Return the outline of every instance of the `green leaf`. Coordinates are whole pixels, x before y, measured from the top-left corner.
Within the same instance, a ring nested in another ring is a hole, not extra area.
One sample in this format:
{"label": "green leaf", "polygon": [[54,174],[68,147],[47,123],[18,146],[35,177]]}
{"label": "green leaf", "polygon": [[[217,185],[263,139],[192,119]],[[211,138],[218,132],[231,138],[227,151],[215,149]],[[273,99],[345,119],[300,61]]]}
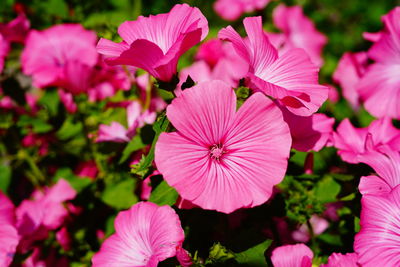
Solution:
{"label": "green leaf", "polygon": [[234,253],[230,251],[223,246],[219,243],[215,243],[210,249],[209,256],[206,262],[206,264],[209,263],[224,262],[230,259],[236,258],[235,257]]}
{"label": "green leaf", "polygon": [[157,120],[153,126],[153,130],[155,131],[155,136],[150,150],[148,154],[143,158],[141,160],[139,163],[133,166],[131,172],[140,176],[145,179],[145,176],[148,172],[151,166],[154,159],[154,154],[155,146],[159,136],[161,133],[166,131],[169,125],[169,121],[164,113]]}
{"label": "green leaf", "polygon": [[69,183],[77,192],[78,193],[80,192],[93,182],[90,178],[88,178],[80,177],[76,176],[70,168],[61,168],[56,171],[55,176],[56,181],[62,178],[69,182]]}
{"label": "green leaf", "polygon": [[323,234],[317,236],[317,240],[318,239],[330,245],[339,246],[343,246],[343,244],[339,235],[335,235],[327,233],[323,233]]}
{"label": "green leaf", "polygon": [[14,124],[13,119],[13,114],[11,113],[1,113],[0,116],[0,128],[2,129],[6,129],[6,130],[12,126]]}
{"label": "green leaf", "polygon": [[45,90],[44,94],[39,101],[38,101],[41,105],[46,107],[51,115],[54,116],[56,115],[58,110],[58,106],[60,101],[57,90],[53,89],[48,89],[46,90]]}
{"label": "green leaf", "polygon": [[128,179],[123,181],[116,184],[108,184],[101,197],[102,200],[108,205],[117,209],[127,209],[137,202],[138,202],[138,197],[134,193],[136,185],[136,180],[132,179]]}
{"label": "green leaf", "polygon": [[360,230],[360,218],[358,217],[354,217],[354,230],[357,234]]}
{"label": "green leaf", "polygon": [[73,122],[73,120],[70,116],[70,118],[66,119],[59,130],[56,132],[56,136],[61,140],[66,140],[71,138],[82,132],[83,128],[83,126],[81,122]]}
{"label": "green leaf", "polygon": [[344,197],[340,198],[340,201],[349,201],[353,200],[356,196],[356,194],[354,193],[352,193]]}
{"label": "green leaf", "polygon": [[150,196],[149,201],[159,205],[167,205],[171,206],[176,203],[177,197],[178,199],[178,194],[174,188],[169,186],[166,182],[167,181],[162,181],[152,192]]}
{"label": "green leaf", "polygon": [[333,178],[329,176],[325,176],[322,180],[317,183],[315,190],[315,195],[319,202],[326,203],[337,201],[336,197],[337,195],[340,191],[340,186]]}
{"label": "green leaf", "polygon": [[128,144],[125,148],[122,153],[122,155],[119,161],[119,164],[121,164],[125,162],[133,152],[143,148],[146,146],[142,141],[140,135],[136,135]]}
{"label": "green leaf", "polygon": [[267,249],[271,244],[273,240],[267,240],[247,250],[240,253],[236,253],[235,256],[236,261],[241,264],[245,264],[251,266],[267,266],[267,264],[266,259],[264,254]]}
{"label": "green leaf", "polygon": [[31,126],[34,133],[45,133],[53,129],[53,126],[51,125],[39,118],[36,118],[25,115],[22,115],[19,119],[17,123],[18,126],[22,127]]}
{"label": "green leaf", "polygon": [[7,190],[11,181],[11,175],[12,177],[11,169],[9,166],[5,165],[0,165],[0,190],[5,193]]}

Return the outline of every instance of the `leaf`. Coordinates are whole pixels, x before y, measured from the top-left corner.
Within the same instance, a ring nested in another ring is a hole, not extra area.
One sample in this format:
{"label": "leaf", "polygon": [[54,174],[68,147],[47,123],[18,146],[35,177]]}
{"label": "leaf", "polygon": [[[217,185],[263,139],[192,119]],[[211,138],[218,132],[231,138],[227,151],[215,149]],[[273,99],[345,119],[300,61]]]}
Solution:
{"label": "leaf", "polygon": [[89,178],[80,177],[76,176],[70,168],[61,168],[56,171],[55,176],[56,181],[62,178],[69,182],[70,185],[79,193],[88,186],[92,183],[92,180]]}
{"label": "leaf", "polygon": [[167,205],[171,206],[176,203],[176,201],[179,195],[178,194],[174,188],[168,185],[166,181],[162,181],[152,192],[150,196],[149,201],[159,205]]}
{"label": "leaf", "polygon": [[2,129],[6,129],[6,130],[12,126],[14,124],[13,119],[13,114],[11,113],[1,113],[0,116],[0,128]]}
{"label": "leaf", "polygon": [[11,181],[11,175],[12,177],[11,169],[9,166],[5,165],[0,165],[0,190],[5,193],[7,190]]}
{"label": "leaf", "polygon": [[148,154],[144,157],[143,157],[139,163],[133,166],[131,172],[138,175],[143,178],[145,178],[145,175],[148,173],[154,159],[154,154],[155,146],[159,136],[162,132],[165,132],[169,125],[169,121],[165,115],[166,114],[162,114],[157,120],[153,126],[153,130],[155,131],[155,136],[150,150]]}
{"label": "leaf", "polygon": [[223,246],[219,243],[215,243],[210,249],[209,256],[206,262],[206,264],[209,263],[224,262],[230,259],[236,258],[235,257],[234,253],[230,251]]}
{"label": "leaf", "polygon": [[122,155],[119,161],[119,164],[121,164],[125,162],[133,152],[143,148],[147,146],[142,142],[140,135],[136,135],[128,144],[125,148],[122,153]]}
{"label": "leaf", "polygon": [[129,208],[138,201],[138,197],[134,193],[136,185],[136,180],[132,179],[128,179],[123,181],[116,184],[108,184],[101,197],[102,200],[108,205],[117,209],[127,209]]}
{"label": "leaf", "polygon": [[53,89],[46,89],[43,96],[41,98],[38,102],[41,105],[46,107],[51,115],[54,116],[56,115],[58,110],[58,106],[60,101],[57,90]]}
{"label": "leaf", "polygon": [[325,176],[322,180],[317,183],[315,190],[315,195],[319,202],[326,203],[337,201],[336,197],[337,195],[340,191],[340,186],[333,178],[329,176]]}
{"label": "leaf", "polygon": [[75,136],[82,132],[83,128],[83,126],[81,122],[78,122],[74,123],[72,118],[70,117],[65,120],[60,129],[56,132],[56,136],[61,140],[65,140],[70,139]]}
{"label": "leaf", "polygon": [[317,239],[321,240],[326,243],[330,245],[339,246],[343,246],[343,244],[340,237],[341,236],[329,234],[328,233],[324,233],[322,234],[317,236]]}
{"label": "leaf", "polygon": [[360,230],[360,218],[358,217],[354,217],[354,230],[357,234]]}
{"label": "leaf", "polygon": [[45,133],[53,129],[53,126],[51,125],[39,118],[36,118],[25,115],[22,115],[19,119],[17,123],[18,126],[22,127],[31,126],[34,133]]}
{"label": "leaf", "polygon": [[267,264],[266,259],[264,254],[268,247],[272,244],[272,240],[267,240],[247,250],[240,253],[235,253],[235,258],[237,262],[241,264],[245,264],[251,266],[267,266]]}

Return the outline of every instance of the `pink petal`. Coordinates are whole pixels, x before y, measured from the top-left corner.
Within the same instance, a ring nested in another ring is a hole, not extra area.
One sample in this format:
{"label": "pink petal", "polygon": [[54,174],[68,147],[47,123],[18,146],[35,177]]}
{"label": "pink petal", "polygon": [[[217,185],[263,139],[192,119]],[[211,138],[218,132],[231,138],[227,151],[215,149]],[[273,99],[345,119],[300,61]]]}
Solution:
{"label": "pink petal", "polygon": [[173,100],[172,104],[167,107],[167,116],[176,129],[184,136],[196,142],[207,146],[219,143],[227,129],[231,126],[235,112],[236,106],[236,97],[234,91],[227,85],[220,81],[211,81],[206,83],[201,83],[183,92],[181,96]]}
{"label": "pink petal", "polygon": [[284,50],[295,48],[300,48],[304,49],[315,65],[320,66],[323,64],[323,60],[321,56],[323,48],[327,42],[326,36],[319,32],[312,21],[304,15],[301,6],[296,6],[288,7],[283,4],[281,4],[274,9],[273,16],[274,24],[283,32],[286,37]]}
{"label": "pink petal", "polygon": [[398,101],[400,98],[400,78],[398,74],[400,70],[400,64],[384,64],[376,63],[371,66],[361,80],[358,86],[358,91],[364,103],[366,110],[376,117],[382,117],[387,116],[391,118],[400,119],[400,106]]}
{"label": "pink petal", "polygon": [[172,257],[176,255],[176,248],[181,246],[184,239],[184,233],[181,227],[179,218],[173,209],[168,206],[164,206],[160,207],[155,204],[148,202],[141,202],[131,207],[131,209],[119,213],[115,221],[115,225],[116,233],[110,237],[103,243],[99,252],[92,258],[93,267],[104,266],[110,267],[117,266],[156,266],[158,262],[162,261],[167,258]]}
{"label": "pink petal", "polygon": [[274,266],[275,267],[311,267],[314,254],[306,245],[300,243],[300,244],[291,245],[287,245],[275,248],[272,253],[271,260]]}
{"label": "pink petal", "polygon": [[365,52],[360,52],[358,53],[345,53],[340,60],[336,70],[333,76],[334,81],[340,84],[342,91],[343,95],[347,101],[349,101],[353,108],[357,109],[359,105],[359,94],[357,90],[357,85],[366,70],[367,60],[367,56]]}
{"label": "pink petal", "polygon": [[367,129],[363,129],[355,128],[346,117],[338,126],[336,131],[333,135],[334,141],[334,146],[339,150],[338,153],[344,161],[351,163],[358,163],[357,156],[359,154],[364,153],[365,149],[364,147],[367,134]]}
{"label": "pink petal", "polygon": [[397,151],[393,151],[388,147],[382,147],[380,152],[375,151],[371,151],[362,155],[358,156],[359,161],[369,165],[376,171],[379,177],[375,176],[362,177],[360,181],[359,189],[362,194],[377,194],[381,195],[389,192],[398,185],[400,184],[400,155]]}
{"label": "pink petal", "polygon": [[0,223],[9,224],[13,224],[15,223],[14,204],[10,201],[8,197],[0,191]]}
{"label": "pink petal", "polygon": [[385,30],[380,34],[380,38],[376,41],[368,52],[368,56],[374,60],[381,63],[389,63],[400,64],[400,38],[399,34],[400,30],[400,7],[396,7],[382,18],[385,25]]}
{"label": "pink petal", "polygon": [[400,234],[400,220],[398,214],[400,214],[400,205],[399,201],[400,197],[400,188],[398,185],[388,196],[378,196],[366,194],[362,198],[361,203],[362,205],[360,223],[361,229],[359,233],[355,236],[354,249],[359,257],[358,263],[363,266],[398,266],[400,263]]}
{"label": "pink petal", "polygon": [[121,143],[125,142],[129,142],[129,138],[127,136],[127,132],[126,128],[119,123],[117,122],[112,122],[110,123],[112,124],[108,125],[101,124],[99,127],[98,138],[97,136],[96,142],[109,142],[109,141],[113,142],[117,142]]}
{"label": "pink petal", "polygon": [[34,79],[34,84],[41,86],[59,85],[59,79],[63,79],[63,69],[65,64],[69,61],[76,60],[81,63],[92,67],[97,63],[98,55],[94,45],[96,41],[96,36],[94,32],[85,30],[80,24],[59,24],[43,31],[39,31],[31,30],[26,40],[26,45],[22,53],[22,64],[23,72],[28,75],[32,75]]}
{"label": "pink petal", "polygon": [[323,114],[314,114],[308,117],[298,116],[288,111],[283,106],[281,109],[283,113],[285,122],[288,123],[293,141],[292,147],[297,150],[307,152],[311,150],[318,151],[324,147],[332,138],[333,130],[332,128],[335,121],[334,118],[330,118]]}
{"label": "pink petal", "polygon": [[358,261],[358,255],[355,253],[339,254],[341,253],[333,253],[329,256],[328,261],[328,263],[321,266],[322,267],[357,267],[359,266]]}

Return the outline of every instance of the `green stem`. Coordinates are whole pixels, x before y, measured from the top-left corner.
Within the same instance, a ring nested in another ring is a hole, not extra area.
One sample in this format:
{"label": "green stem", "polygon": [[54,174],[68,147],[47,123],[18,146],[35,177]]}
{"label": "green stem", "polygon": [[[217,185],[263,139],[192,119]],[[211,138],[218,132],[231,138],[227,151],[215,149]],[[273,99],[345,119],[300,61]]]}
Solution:
{"label": "green stem", "polygon": [[45,178],[44,174],[42,172],[39,168],[35,161],[28,152],[24,150],[20,150],[18,153],[18,157],[23,160],[27,162],[32,171],[33,175],[30,178],[32,182],[36,185],[39,185],[40,183],[44,183],[46,179]]}

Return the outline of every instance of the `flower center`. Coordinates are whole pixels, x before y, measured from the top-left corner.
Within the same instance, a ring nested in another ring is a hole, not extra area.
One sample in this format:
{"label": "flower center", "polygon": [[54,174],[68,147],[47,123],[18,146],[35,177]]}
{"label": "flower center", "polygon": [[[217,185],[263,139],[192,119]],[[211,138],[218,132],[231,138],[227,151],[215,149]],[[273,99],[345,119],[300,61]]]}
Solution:
{"label": "flower center", "polygon": [[222,145],[216,144],[210,147],[210,157],[214,159],[219,160],[222,156],[222,155],[226,153],[226,151],[224,151],[224,149]]}

